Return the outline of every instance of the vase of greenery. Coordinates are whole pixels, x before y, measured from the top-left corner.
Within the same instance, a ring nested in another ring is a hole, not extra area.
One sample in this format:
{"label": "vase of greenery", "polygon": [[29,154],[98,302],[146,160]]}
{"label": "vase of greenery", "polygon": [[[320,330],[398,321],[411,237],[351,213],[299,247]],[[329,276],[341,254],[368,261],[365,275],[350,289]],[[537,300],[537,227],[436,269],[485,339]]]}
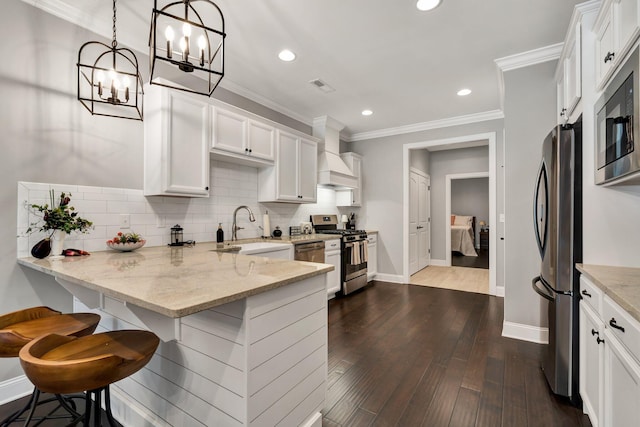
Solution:
{"label": "vase of greenery", "polygon": [[37,215],[42,217],[38,221],[31,223],[27,231],[28,234],[38,231],[49,233],[49,237],[45,238],[46,242],[48,239],[51,247],[50,258],[62,258],[63,246],[66,235],[72,232],[87,233],[91,228],[93,223],[79,216],[74,207],[70,205],[71,194],[61,193],[56,203],[55,192],[52,188],[50,191],[50,204],[39,205],[35,204],[30,205],[31,210]]}

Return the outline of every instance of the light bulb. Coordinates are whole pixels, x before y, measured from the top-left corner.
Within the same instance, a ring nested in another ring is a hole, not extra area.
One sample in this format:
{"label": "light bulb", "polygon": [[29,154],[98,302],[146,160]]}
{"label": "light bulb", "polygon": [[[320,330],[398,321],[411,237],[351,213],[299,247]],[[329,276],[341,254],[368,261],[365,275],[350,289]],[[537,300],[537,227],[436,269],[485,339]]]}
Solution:
{"label": "light bulb", "polygon": [[174,39],[175,34],[173,29],[171,26],[167,26],[166,30],[165,31],[165,36],[167,41],[173,41]]}
{"label": "light bulb", "polygon": [[117,74],[113,68],[109,70],[109,76],[111,80],[116,80],[117,78]]}
{"label": "light bulb", "polygon": [[186,37],[181,37],[183,38],[180,38],[180,48],[184,54],[185,50],[186,52],[187,46],[187,42],[185,38]]}
{"label": "light bulb", "polygon": [[200,35],[198,39],[198,45],[201,50],[203,50],[205,49],[207,45],[207,41],[204,35]]}
{"label": "light bulb", "polygon": [[182,31],[184,36],[186,37],[190,37],[191,35],[191,28],[190,24],[186,23],[184,23],[182,27]]}
{"label": "light bulb", "polygon": [[102,70],[98,70],[96,74],[96,78],[97,82],[101,84],[104,82],[105,76],[104,72]]}
{"label": "light bulb", "polygon": [[416,4],[416,6],[419,10],[424,11],[432,10],[433,9],[440,5],[441,1],[442,0],[418,0]]}
{"label": "light bulb", "polygon": [[123,87],[125,88],[129,88],[130,86],[130,78],[129,80],[128,76],[124,76],[122,80]]}
{"label": "light bulb", "polygon": [[120,82],[118,78],[117,77],[113,79],[113,85],[116,90],[119,90],[120,88]]}

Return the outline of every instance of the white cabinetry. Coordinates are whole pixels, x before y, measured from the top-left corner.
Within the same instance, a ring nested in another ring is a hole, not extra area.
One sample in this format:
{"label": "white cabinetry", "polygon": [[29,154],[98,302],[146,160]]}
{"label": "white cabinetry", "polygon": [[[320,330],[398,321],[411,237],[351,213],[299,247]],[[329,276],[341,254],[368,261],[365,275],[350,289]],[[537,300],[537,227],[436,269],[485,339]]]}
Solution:
{"label": "white cabinetry", "polygon": [[367,271],[367,281],[373,280],[377,274],[377,234],[369,234],[367,237],[367,248],[368,252]]}
{"label": "white cabinetry", "polygon": [[341,250],[340,239],[334,239],[325,241],[325,263],[330,264],[334,266],[334,270],[326,274],[328,298],[333,298],[336,292],[341,291],[341,275],[340,271],[341,267]]}
{"label": "white cabinetry", "polygon": [[259,172],[258,193],[260,202],[316,203],[317,185],[317,143],[313,141],[292,133],[277,130],[276,163],[274,167],[263,168]]}
{"label": "white cabinetry", "polygon": [[361,206],[362,194],[362,157],[358,154],[350,152],[340,154],[340,156],[347,165],[357,180],[357,187],[352,189],[344,189],[336,191],[336,206],[357,207]]}
{"label": "white cabinetry", "polygon": [[598,427],[636,426],[640,417],[640,323],[583,276],[580,280],[582,300],[580,306],[580,392],[584,405],[584,412],[588,414],[592,425]]}
{"label": "white cabinetry", "polygon": [[582,95],[581,90],[582,83],[581,74],[581,24],[579,21],[572,25],[565,41],[565,46],[559,64],[559,69],[560,79],[558,83],[559,116],[568,119],[578,103]]}
{"label": "white cabinetry", "polygon": [[144,153],[144,194],[197,197],[208,197],[209,193],[208,104],[189,94],[159,86],[146,85],[145,90]]}
{"label": "white cabinetry", "polygon": [[212,154],[222,157],[227,156],[248,164],[255,163],[259,165],[262,163],[273,164],[274,154],[275,128],[268,124],[249,118],[247,114],[240,110],[215,106],[211,108],[211,119],[212,129],[211,148]]}
{"label": "white cabinetry", "polygon": [[596,36],[595,45],[596,84],[598,91],[604,87],[617,68],[623,61],[626,55],[635,43],[640,32],[640,20],[638,0],[604,0],[602,4],[595,24],[594,31]]}
{"label": "white cabinetry", "polygon": [[603,401],[603,387],[604,357],[604,326],[599,317],[589,305],[583,300],[580,304],[580,378],[579,382],[580,394],[582,398],[584,412],[589,415],[590,420],[593,427],[597,427],[601,425]]}

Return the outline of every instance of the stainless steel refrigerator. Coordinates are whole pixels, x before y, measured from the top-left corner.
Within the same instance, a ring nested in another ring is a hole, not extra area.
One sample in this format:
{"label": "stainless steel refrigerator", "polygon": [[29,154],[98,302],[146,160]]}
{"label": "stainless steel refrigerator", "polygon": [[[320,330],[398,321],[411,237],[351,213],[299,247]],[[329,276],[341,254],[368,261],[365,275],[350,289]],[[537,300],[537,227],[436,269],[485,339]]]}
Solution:
{"label": "stainless steel refrigerator", "polygon": [[540,275],[532,280],[533,289],[548,302],[548,317],[549,341],[544,353],[542,368],[553,392],[569,398],[576,404],[580,403],[578,388],[579,372],[578,368],[579,330],[579,275],[574,264],[582,262],[582,134],[581,120],[571,125],[561,125],[553,129],[544,140],[542,148],[542,159],[536,182],[534,200],[534,223],[535,235],[541,259]]}

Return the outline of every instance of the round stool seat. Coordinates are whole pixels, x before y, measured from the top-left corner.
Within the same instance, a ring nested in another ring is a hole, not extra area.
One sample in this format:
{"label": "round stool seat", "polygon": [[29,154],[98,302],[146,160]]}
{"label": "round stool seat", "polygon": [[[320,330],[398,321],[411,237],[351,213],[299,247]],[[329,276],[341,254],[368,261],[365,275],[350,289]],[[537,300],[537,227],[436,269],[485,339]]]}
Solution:
{"label": "round stool seat", "polygon": [[73,393],[101,388],[131,375],[146,365],[153,355],[159,344],[159,339],[153,332],[138,330],[119,330],[76,338],[54,334],[46,335],[32,341],[23,347],[19,355],[22,366],[27,376],[36,387],[42,391],[59,394]]}
{"label": "round stool seat", "polygon": [[100,320],[100,316],[92,313],[78,313],[64,314],[46,307],[35,307],[10,313],[0,316],[0,357],[18,357],[20,349],[37,337],[53,333],[64,335],[83,336],[92,334]]}

